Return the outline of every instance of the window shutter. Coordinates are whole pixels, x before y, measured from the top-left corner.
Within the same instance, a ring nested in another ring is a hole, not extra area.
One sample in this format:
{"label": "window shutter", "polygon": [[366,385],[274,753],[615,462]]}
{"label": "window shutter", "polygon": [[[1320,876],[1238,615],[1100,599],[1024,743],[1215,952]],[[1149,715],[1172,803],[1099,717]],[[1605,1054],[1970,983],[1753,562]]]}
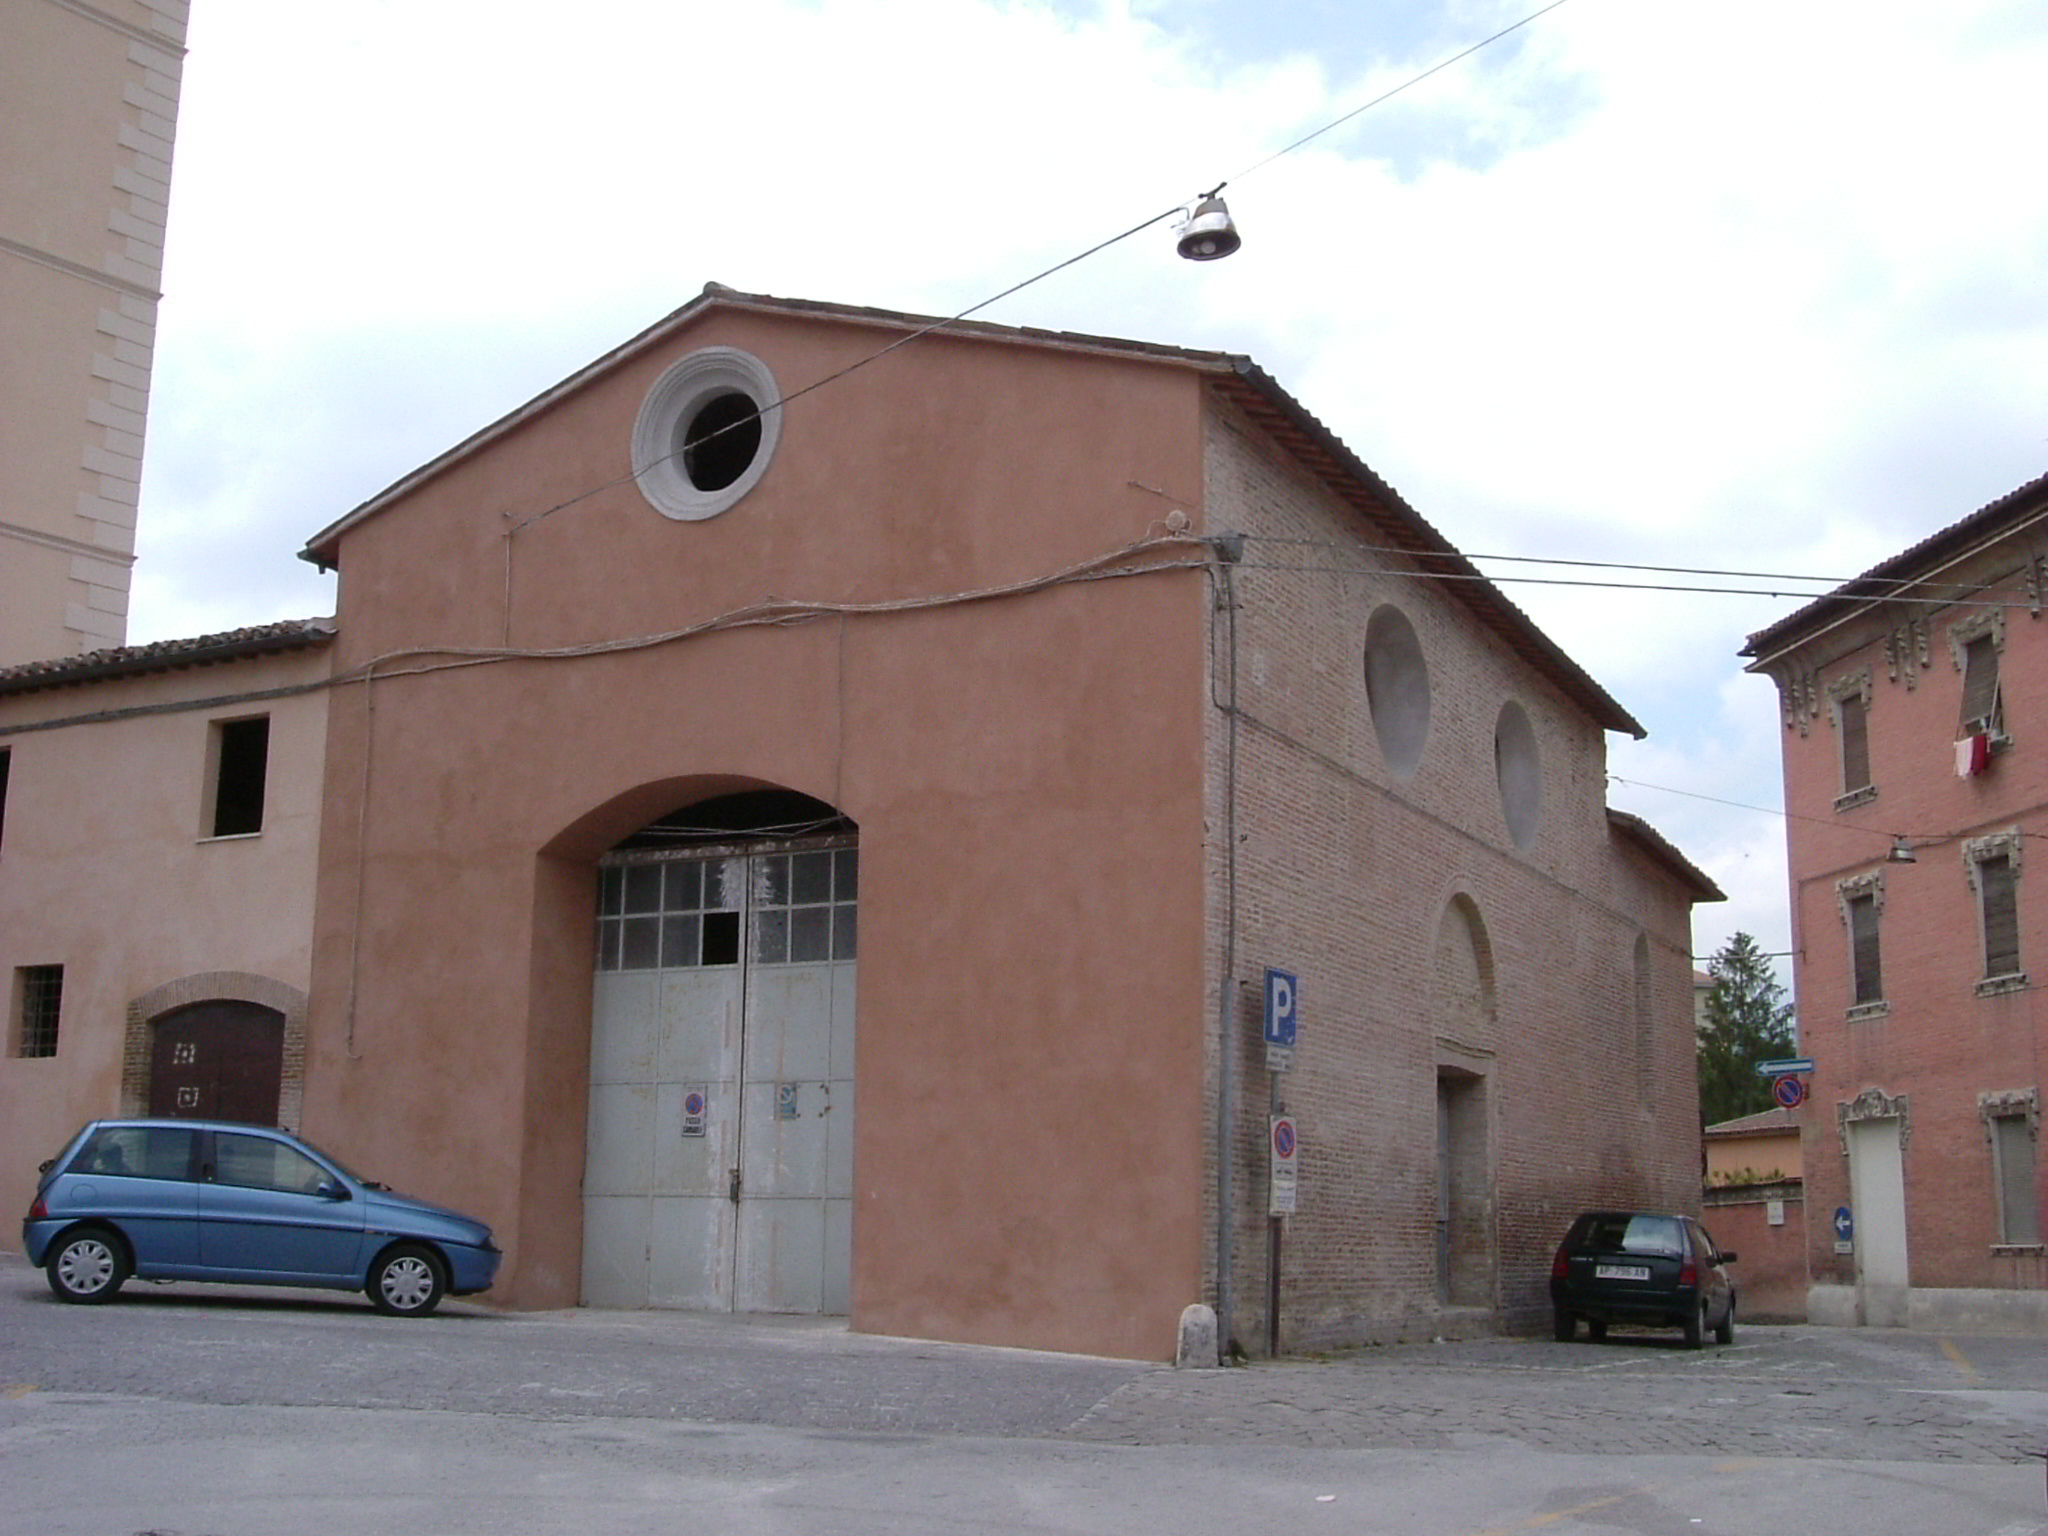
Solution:
{"label": "window shutter", "polygon": [[1977,866],[1985,956],[1985,973],[1986,978],[2011,975],[2020,971],[2015,881],[2010,856],[1999,855],[1981,860]]}
{"label": "window shutter", "polygon": [[1864,701],[1860,694],[1849,694],[1839,700],[1842,762],[1842,789],[1845,794],[1868,787],[1871,783],[1866,712]]}
{"label": "window shutter", "polygon": [[1853,987],[1853,1003],[1860,1004],[1882,1001],[1883,996],[1876,901],[1874,895],[1860,895],[1851,898],[1848,904],[1852,953]]}
{"label": "window shutter", "polygon": [[1961,718],[1964,734],[1995,731],[1999,699],[1998,654],[1991,636],[1982,636],[1967,643],[1965,647],[1965,670]]}
{"label": "window shutter", "polygon": [[2024,1114],[1993,1118],[1994,1146],[1999,1183],[2001,1240],[2008,1244],[2032,1244],[2041,1241],[2035,1170],[2036,1152],[2032,1127]]}

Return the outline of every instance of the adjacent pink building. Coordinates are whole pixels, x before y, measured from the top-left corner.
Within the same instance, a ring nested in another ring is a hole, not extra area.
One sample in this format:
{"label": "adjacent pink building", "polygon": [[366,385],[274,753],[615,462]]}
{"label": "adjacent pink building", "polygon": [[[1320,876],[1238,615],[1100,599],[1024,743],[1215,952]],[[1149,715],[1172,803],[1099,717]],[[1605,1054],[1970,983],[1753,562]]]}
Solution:
{"label": "adjacent pink building", "polygon": [[[313,536],[306,556],[340,572],[307,960],[306,1052],[287,1088],[307,1132],[353,1162],[491,1219],[507,1252],[501,1302],[843,1312],[862,1330],[1156,1358],[1171,1354],[1182,1307],[1207,1301],[1253,1353],[1540,1322],[1550,1247],[1575,1209],[1615,1202],[1698,1208],[1689,908],[1720,893],[1653,829],[1604,805],[1604,733],[1641,727],[1328,430],[1246,358],[961,322],[879,355],[928,323],[916,317],[716,288]],[[1288,1070],[1270,1071],[1260,1022],[1268,967],[1298,978],[1299,1035]],[[1284,1111],[1300,1134],[1294,1212],[1269,1217],[1269,1117]],[[71,1111],[113,1107],[105,1071]]]}
{"label": "adjacent pink building", "polygon": [[1778,685],[1784,713],[1784,763],[1801,1047],[1817,1064],[1801,1115],[1813,1321],[1948,1327],[2000,1322],[2048,1326],[2038,1149],[2044,1019],[2029,975],[2048,962],[2048,906],[2026,897],[2031,845],[2048,831],[2048,758],[2028,733],[2048,709],[2048,637],[2042,618],[2048,478],[2021,487],[1751,638],[1744,654]]}

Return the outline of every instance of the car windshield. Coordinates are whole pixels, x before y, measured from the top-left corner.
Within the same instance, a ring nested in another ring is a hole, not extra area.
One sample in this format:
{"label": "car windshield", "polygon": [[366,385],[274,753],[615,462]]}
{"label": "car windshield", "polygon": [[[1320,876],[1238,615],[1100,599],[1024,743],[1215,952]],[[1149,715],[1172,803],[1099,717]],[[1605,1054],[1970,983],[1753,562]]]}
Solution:
{"label": "car windshield", "polygon": [[1580,1246],[1597,1251],[1671,1257],[1683,1255],[1684,1248],[1678,1219],[1668,1216],[1639,1214],[1617,1215],[1590,1218]]}
{"label": "car windshield", "polygon": [[376,1181],[364,1177],[327,1151],[302,1137],[297,1137],[299,1144],[314,1153],[355,1182],[367,1188],[375,1190],[382,1190],[388,1187]]}

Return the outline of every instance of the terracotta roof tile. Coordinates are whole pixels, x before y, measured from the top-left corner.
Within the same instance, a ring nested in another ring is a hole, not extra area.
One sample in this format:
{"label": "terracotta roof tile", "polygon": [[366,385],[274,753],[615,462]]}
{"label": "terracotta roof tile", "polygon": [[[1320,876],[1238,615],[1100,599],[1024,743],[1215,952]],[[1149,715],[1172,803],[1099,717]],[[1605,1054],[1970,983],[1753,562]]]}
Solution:
{"label": "terracotta roof tile", "polygon": [[331,617],[282,621],[187,639],[160,641],[138,646],[103,649],[78,655],[25,663],[0,670],[0,695],[23,694],[40,690],[196,667],[326,645],[332,641],[337,630]]}

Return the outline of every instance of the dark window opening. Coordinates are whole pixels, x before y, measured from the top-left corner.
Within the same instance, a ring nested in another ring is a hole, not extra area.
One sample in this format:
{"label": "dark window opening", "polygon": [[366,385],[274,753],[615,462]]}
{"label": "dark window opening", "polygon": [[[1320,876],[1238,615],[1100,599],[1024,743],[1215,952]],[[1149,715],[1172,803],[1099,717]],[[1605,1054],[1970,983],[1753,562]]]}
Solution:
{"label": "dark window opening", "polygon": [[666,814],[616,845],[618,850],[686,846],[693,844],[732,842],[740,838],[793,838],[843,834],[854,831],[853,822],[823,801],[789,790],[759,790],[735,793],[691,804]]}
{"label": "dark window opening", "polygon": [[2016,886],[2011,858],[2005,854],[1981,859],[1977,867],[1980,895],[1986,978],[2014,975],[2021,970],[2016,903]]}
{"label": "dark window opening", "polygon": [[700,492],[716,492],[730,487],[744,475],[758,454],[762,436],[761,415],[754,401],[742,393],[719,394],[702,406],[683,426],[681,455],[687,480]]}
{"label": "dark window opening", "polygon": [[258,833],[262,830],[265,801],[269,723],[268,717],[220,722],[217,726],[217,759],[210,836],[223,837]]}
{"label": "dark window opening", "polygon": [[704,914],[702,939],[703,947],[701,964],[708,966],[736,965],[739,961],[740,945],[740,914],[735,911],[711,911]]}
{"label": "dark window opening", "polygon": [[7,797],[11,749],[0,747],[0,844],[4,844]]}
{"label": "dark window opening", "polygon": [[17,1022],[15,1055],[26,1058],[48,1058],[57,1055],[63,984],[63,967],[58,965],[20,967],[16,973]]}
{"label": "dark window opening", "polygon": [[1852,956],[1853,1003],[1859,1005],[1883,1001],[1877,903],[1874,895],[1865,894],[1849,898],[1848,909]]}

